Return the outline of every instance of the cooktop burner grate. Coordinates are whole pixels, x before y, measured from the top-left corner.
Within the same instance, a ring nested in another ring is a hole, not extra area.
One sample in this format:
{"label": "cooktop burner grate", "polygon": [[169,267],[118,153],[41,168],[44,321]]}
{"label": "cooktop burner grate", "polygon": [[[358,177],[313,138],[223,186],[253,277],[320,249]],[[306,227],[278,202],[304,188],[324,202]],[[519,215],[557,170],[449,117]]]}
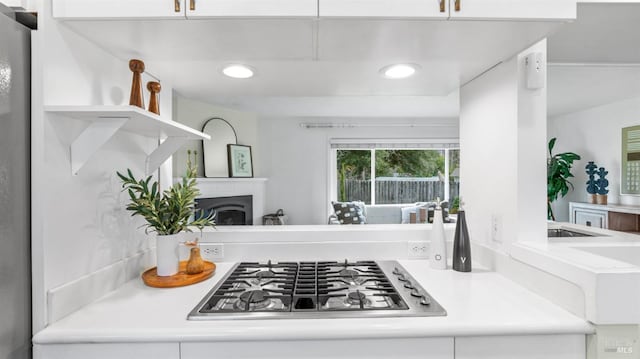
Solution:
{"label": "cooktop burner grate", "polygon": [[341,261],[258,263],[254,262],[243,262],[236,265],[229,273],[190,314],[189,319],[211,319],[227,317],[232,318],[238,317],[250,318],[276,316],[325,318],[323,317],[352,317],[372,315],[379,316],[422,316],[447,315],[443,308],[428,295],[396,261],[346,261]]}

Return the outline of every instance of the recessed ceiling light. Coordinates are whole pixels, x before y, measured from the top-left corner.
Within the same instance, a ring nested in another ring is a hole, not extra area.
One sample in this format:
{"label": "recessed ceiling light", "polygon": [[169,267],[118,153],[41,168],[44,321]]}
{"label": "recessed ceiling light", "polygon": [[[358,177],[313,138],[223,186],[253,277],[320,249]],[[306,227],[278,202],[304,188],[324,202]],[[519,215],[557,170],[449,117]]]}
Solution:
{"label": "recessed ceiling light", "polygon": [[386,66],[379,71],[385,78],[392,79],[400,79],[407,78],[414,75],[419,68],[419,66],[414,64],[396,64],[392,65]]}
{"label": "recessed ceiling light", "polygon": [[254,76],[254,70],[246,65],[236,64],[225,66],[222,70],[223,74],[231,78],[244,79],[250,78]]}

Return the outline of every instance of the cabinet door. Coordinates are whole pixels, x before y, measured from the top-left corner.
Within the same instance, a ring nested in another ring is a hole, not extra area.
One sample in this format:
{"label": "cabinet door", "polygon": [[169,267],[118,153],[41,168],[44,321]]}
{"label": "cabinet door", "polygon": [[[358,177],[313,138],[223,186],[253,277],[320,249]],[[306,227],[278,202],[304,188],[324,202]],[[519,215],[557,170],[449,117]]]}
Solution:
{"label": "cabinet door", "polygon": [[450,0],[450,19],[489,20],[561,20],[576,19],[577,15],[577,0]]}
{"label": "cabinet door", "polygon": [[455,337],[455,359],[484,359],[507,358],[530,359],[584,359],[586,356],[586,339],[585,335],[579,335],[548,335],[526,336],[478,337]]}
{"label": "cabinet door", "polygon": [[179,343],[116,343],[111,344],[103,343],[101,344],[69,344],[33,345],[33,358],[38,359],[142,359],[180,359]]}
{"label": "cabinet door", "polygon": [[185,0],[52,0],[52,10],[54,18],[65,19],[150,19],[184,18],[185,14]]}
{"label": "cabinet door", "polygon": [[249,358],[272,359],[297,359],[311,357],[315,359],[333,359],[338,358],[361,359],[391,359],[395,358],[412,359],[454,359],[454,338],[414,338],[380,339],[319,340],[273,341],[243,341],[241,346],[236,342],[196,343],[181,343],[181,359],[245,359]]}
{"label": "cabinet door", "polygon": [[194,18],[233,17],[318,17],[318,9],[317,0],[185,0],[187,8],[187,18]]}
{"label": "cabinet door", "polygon": [[574,219],[574,223],[587,226],[599,228],[607,228],[607,212],[605,211],[590,210],[582,209],[574,209],[574,213],[573,215]]}
{"label": "cabinet door", "polygon": [[449,0],[319,0],[319,17],[364,17],[397,18],[447,19],[449,16]]}

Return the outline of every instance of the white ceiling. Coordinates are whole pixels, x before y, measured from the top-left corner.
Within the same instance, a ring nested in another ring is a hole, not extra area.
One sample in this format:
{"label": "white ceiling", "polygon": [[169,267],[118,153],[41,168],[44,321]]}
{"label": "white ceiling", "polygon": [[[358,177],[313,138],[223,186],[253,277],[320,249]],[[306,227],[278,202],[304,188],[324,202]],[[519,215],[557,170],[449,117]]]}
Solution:
{"label": "white ceiling", "polygon": [[640,63],[640,3],[631,4],[617,3],[598,4],[592,3],[578,4],[578,19],[573,23],[562,27],[560,31],[549,38],[549,62],[580,63]]}
{"label": "white ceiling", "polygon": [[[182,96],[203,101],[264,112],[340,114],[355,116],[373,112],[392,114],[394,109],[411,116],[448,117],[453,113],[451,96],[461,85],[487,69],[517,53],[542,38],[559,25],[548,22],[403,21],[306,19],[290,20],[252,20],[103,21],[69,21],[64,23],[67,27],[101,46],[121,59],[140,58],[146,62],[148,71],[163,81],[169,81]],[[379,74],[380,68],[393,63],[414,63],[422,68],[414,77],[400,80],[383,79]],[[222,67],[230,63],[245,63],[256,69],[256,77],[246,80],[229,79],[220,74]]]}
{"label": "white ceiling", "polygon": [[551,117],[583,110],[635,97],[640,97],[640,66],[630,67],[572,66],[549,66],[548,93],[548,115]]}
{"label": "white ceiling", "polygon": [[[86,37],[122,59],[141,58],[146,61],[148,71],[165,81],[169,81],[182,96],[198,100],[269,115],[285,116],[412,117],[453,117],[458,113],[457,88],[483,71],[518,52],[555,27],[561,29],[549,39],[549,60],[555,63],[640,63],[640,4],[589,4],[579,4],[578,21],[560,27],[549,23],[345,20],[245,20],[113,21],[70,21],[65,23],[70,29]],[[555,116],[640,95],[639,67],[583,66],[549,66],[549,116]],[[378,72],[383,66],[400,62],[416,63],[422,68],[415,77],[401,80],[383,79]],[[237,62],[248,64],[256,69],[256,77],[248,80],[229,79],[220,73],[224,65]]]}
{"label": "white ceiling", "polygon": [[271,117],[333,117],[379,118],[383,117],[404,118],[457,118],[459,114],[459,92],[455,91],[449,95],[444,97],[422,96],[356,96],[280,97],[267,96],[255,97],[215,97],[216,104],[231,108],[244,110],[267,115]]}
{"label": "white ceiling", "polygon": [[549,38],[549,59],[550,63],[548,77],[548,113],[550,117],[586,109],[634,97],[640,97],[640,3],[630,4],[611,3],[607,4],[591,4],[578,4],[578,21],[564,26],[560,31]]}

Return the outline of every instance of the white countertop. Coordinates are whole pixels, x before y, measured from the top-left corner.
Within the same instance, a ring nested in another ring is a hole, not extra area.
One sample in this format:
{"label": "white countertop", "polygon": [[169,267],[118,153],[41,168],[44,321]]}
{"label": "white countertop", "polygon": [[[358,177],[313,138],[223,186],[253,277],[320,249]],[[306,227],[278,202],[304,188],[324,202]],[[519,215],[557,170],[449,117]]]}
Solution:
{"label": "white countertop", "polygon": [[560,228],[593,235],[589,237],[550,238],[545,242],[522,242],[512,245],[510,255],[515,259],[579,286],[585,296],[585,316],[590,322],[604,325],[640,323],[640,284],[640,235],[566,223],[550,223],[549,228]]}
{"label": "white countertop", "polygon": [[34,344],[117,342],[183,342],[206,341],[278,340],[424,337],[557,334],[581,334],[592,333],[593,329],[590,324],[496,273],[479,270],[469,273],[431,270],[425,260],[399,261],[448,312],[447,317],[335,319],[239,320],[187,321],[186,316],[231,267],[233,263],[218,263],[217,273],[207,281],[187,287],[170,289],[158,289],[147,287],[138,279],[129,282],[119,289],[96,302],[49,326],[34,337]]}
{"label": "white countertop", "polygon": [[588,208],[598,210],[610,211],[614,212],[634,214],[640,214],[640,206],[635,205],[615,204],[614,203],[603,205],[599,204],[595,204],[580,202],[570,202],[575,207]]}

